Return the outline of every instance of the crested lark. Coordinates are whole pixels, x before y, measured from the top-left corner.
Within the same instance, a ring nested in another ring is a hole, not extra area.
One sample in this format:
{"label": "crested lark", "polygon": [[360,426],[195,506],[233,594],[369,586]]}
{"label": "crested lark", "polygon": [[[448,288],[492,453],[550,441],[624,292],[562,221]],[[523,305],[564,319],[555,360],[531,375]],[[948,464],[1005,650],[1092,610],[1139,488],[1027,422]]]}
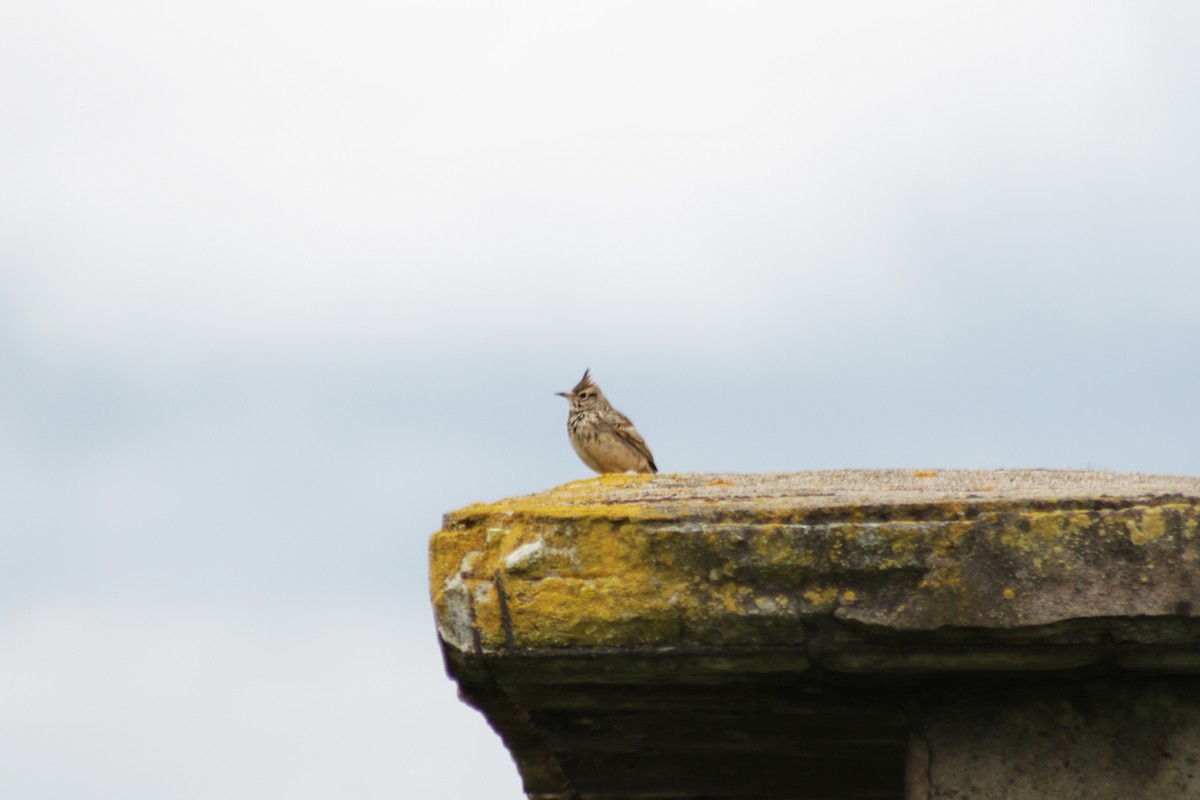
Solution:
{"label": "crested lark", "polygon": [[644,440],[627,417],[612,407],[596,384],[590,378],[590,370],[585,370],[583,377],[571,391],[555,393],[570,401],[568,429],[571,445],[584,463],[598,474],[634,471],[640,473],[658,473],[652,454]]}

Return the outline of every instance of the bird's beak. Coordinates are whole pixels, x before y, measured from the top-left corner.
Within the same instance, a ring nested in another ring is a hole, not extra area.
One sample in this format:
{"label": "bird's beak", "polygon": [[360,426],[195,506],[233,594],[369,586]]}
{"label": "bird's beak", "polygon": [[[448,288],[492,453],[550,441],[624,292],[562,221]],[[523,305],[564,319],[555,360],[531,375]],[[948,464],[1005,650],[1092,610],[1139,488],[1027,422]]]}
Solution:
{"label": "bird's beak", "polygon": [[558,392],[554,395],[559,396],[570,399],[569,398],[569,394],[565,392]]}

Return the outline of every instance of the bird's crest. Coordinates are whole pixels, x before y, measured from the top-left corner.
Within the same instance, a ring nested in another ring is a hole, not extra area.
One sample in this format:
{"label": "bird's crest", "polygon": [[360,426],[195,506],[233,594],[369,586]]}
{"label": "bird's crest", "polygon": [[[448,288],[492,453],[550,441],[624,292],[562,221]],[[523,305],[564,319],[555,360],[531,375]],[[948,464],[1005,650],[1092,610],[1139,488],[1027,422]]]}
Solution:
{"label": "bird's crest", "polygon": [[571,390],[571,394],[577,394],[586,388],[593,386],[595,386],[590,376],[590,368],[587,368],[583,376],[577,385]]}

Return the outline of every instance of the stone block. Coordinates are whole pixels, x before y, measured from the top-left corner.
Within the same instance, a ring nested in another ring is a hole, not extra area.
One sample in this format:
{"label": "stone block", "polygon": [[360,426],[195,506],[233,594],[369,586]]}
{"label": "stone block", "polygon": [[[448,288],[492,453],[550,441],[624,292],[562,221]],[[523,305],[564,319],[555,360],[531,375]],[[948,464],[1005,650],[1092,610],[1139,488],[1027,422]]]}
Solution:
{"label": "stone block", "polygon": [[[1087,472],[887,470],[745,475],[611,475],[450,513],[431,541],[431,594],[447,666],[466,700],[480,709],[511,749],[531,798],[830,798],[1071,797],[1075,795],[1005,794],[998,786],[1067,786],[1064,760],[1081,767],[1070,773],[1081,781],[1106,753],[1111,767],[1091,772],[1115,786],[1154,785],[1162,798],[1199,796],[1187,769],[1196,742],[1191,689],[1200,674],[1200,479]],[[1111,730],[1147,722],[1178,691],[1170,735],[1138,734],[1157,748],[1135,750]],[[1034,728],[1061,757],[1057,762],[1029,743]],[[1107,712],[1094,701],[1108,690],[1115,702]]]}

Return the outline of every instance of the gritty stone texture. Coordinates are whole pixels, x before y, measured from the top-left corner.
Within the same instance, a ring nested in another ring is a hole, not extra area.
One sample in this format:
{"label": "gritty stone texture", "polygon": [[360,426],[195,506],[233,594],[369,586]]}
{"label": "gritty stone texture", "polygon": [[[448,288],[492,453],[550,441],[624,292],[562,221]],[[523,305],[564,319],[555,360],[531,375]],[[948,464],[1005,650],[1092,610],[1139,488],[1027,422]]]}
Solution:
{"label": "gritty stone texture", "polygon": [[1128,681],[1100,680],[1076,683],[1032,683],[995,687],[989,692],[957,690],[942,698],[930,711],[932,721],[927,730],[930,753],[930,797],[934,800],[976,800],[980,798],[1045,798],[1055,800],[1127,800],[1131,798],[1200,798],[1200,688],[1195,681],[1166,680]]}
{"label": "gritty stone texture", "polygon": [[[491,505],[472,506],[447,516],[444,530],[433,539],[433,595],[442,639],[462,652],[534,652],[605,648],[722,648],[733,644],[794,646],[812,635],[815,621],[839,622],[823,653],[829,666],[846,671],[987,667],[1004,660],[1006,668],[1071,667],[1100,659],[1099,645],[1113,640],[1160,645],[1159,651],[1131,651],[1127,667],[1194,669],[1195,652],[1171,647],[1193,641],[1200,543],[1200,480],[1046,471],[933,473],[886,471],[759,475],[609,476]],[[835,646],[849,643],[911,643],[903,651]]]}
{"label": "gritty stone texture", "polygon": [[[930,763],[930,775],[907,783],[947,792],[954,780],[938,783],[938,739],[916,734],[945,684],[980,686],[1001,679],[1107,680],[1112,676],[1200,676],[1200,479],[1087,472],[891,470],[749,475],[611,475],[449,514],[431,542],[431,587],[437,624],[448,665],[467,701],[481,708],[512,750],[532,798],[792,797],[903,797],[906,763]],[[929,716],[931,733],[953,720]]]}

